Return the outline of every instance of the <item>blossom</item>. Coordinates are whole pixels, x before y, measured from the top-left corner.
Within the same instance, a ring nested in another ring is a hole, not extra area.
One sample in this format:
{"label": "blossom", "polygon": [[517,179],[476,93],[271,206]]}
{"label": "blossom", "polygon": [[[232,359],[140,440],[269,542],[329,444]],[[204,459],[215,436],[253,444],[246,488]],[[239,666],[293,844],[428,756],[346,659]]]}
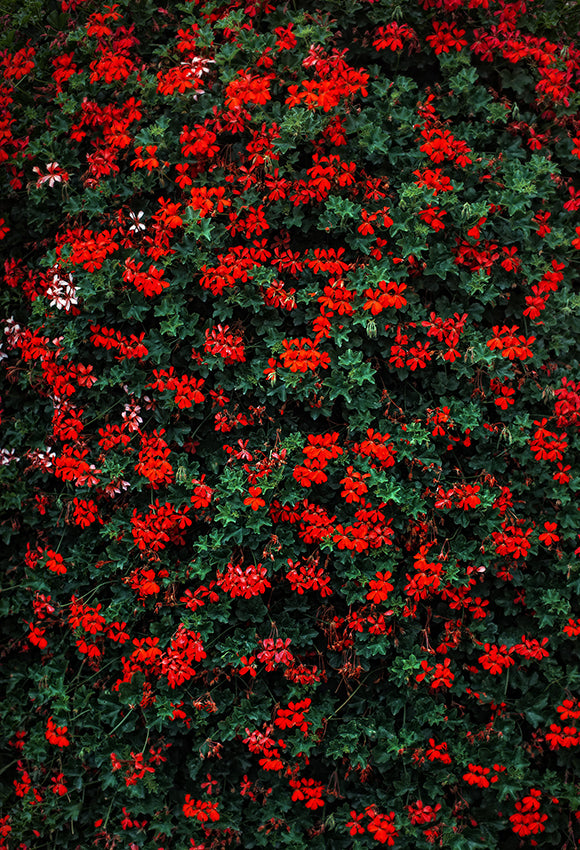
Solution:
{"label": "blossom", "polygon": [[459,29],[454,25],[447,22],[441,22],[433,21],[433,27],[435,33],[426,37],[426,41],[435,51],[436,55],[442,53],[448,53],[450,49],[454,48],[459,51],[468,44],[467,40],[462,37],[465,35],[465,30]]}
{"label": "blossom", "polygon": [[378,604],[388,598],[389,591],[393,590],[393,585],[387,580],[391,578],[391,574],[388,570],[384,572],[377,572],[376,577],[369,582],[370,591],[366,594],[366,598],[374,604]]}
{"label": "blossom", "polygon": [[436,744],[434,738],[429,738],[429,748],[428,746],[426,753],[427,758],[431,761],[440,761],[444,764],[451,764],[452,760],[451,756],[448,752],[447,743],[443,742],[439,744]]}
{"label": "blossom", "polygon": [[475,785],[480,788],[484,788],[489,787],[490,783],[489,779],[487,778],[491,770],[490,768],[477,765],[470,763],[468,766],[468,771],[463,776],[464,781],[471,785]]}
{"label": "blossom", "polygon": [[368,832],[372,834],[374,839],[380,843],[392,847],[395,843],[395,838],[399,835],[395,827],[394,822],[395,813],[391,812],[387,814],[376,813],[372,808],[368,814],[371,819],[367,827]]}
{"label": "blossom", "polygon": [[[159,161],[155,155],[159,146],[155,145],[148,145],[144,148],[142,145],[135,148],[135,158],[131,163],[134,169],[141,168],[145,168],[150,172],[154,168],[159,167]],[[145,154],[142,153],[145,149]]]}
{"label": "blossom", "polygon": [[508,650],[507,646],[503,644],[499,647],[494,644],[485,643],[485,653],[480,656],[479,660],[483,668],[493,675],[501,674],[503,670],[514,664],[514,660],[511,656],[512,650]]}
{"label": "blossom", "polygon": [[220,818],[218,810],[218,803],[208,801],[194,800],[190,794],[186,794],[185,801],[182,808],[183,812],[186,817],[193,817],[202,823],[210,822],[217,822]]}
{"label": "blossom", "polygon": [[46,566],[50,571],[62,576],[67,572],[67,568],[64,562],[64,559],[61,553],[57,553],[49,548],[46,552],[47,557]]}
{"label": "blossom", "polygon": [[56,775],[56,776],[51,778],[51,782],[53,785],[52,790],[55,795],[62,796],[68,792],[67,788],[64,781],[65,779],[64,774],[61,772]]}
{"label": "blossom", "polygon": [[36,182],[37,189],[46,183],[51,187],[52,187],[58,183],[66,183],[69,179],[68,173],[62,169],[60,165],[56,162],[49,162],[46,167],[46,174],[43,174],[40,169],[36,166],[33,167],[33,171],[39,176]]}
{"label": "blossom", "polygon": [[547,546],[551,546],[553,543],[558,542],[560,538],[556,531],[558,527],[556,522],[552,522],[546,521],[544,524],[545,531],[539,535],[539,540]]}
{"label": "blossom", "polygon": [[262,507],[266,504],[265,500],[261,498],[262,488],[258,486],[251,486],[249,489],[249,496],[244,499],[244,504],[249,506],[255,511]]}
{"label": "blossom", "polygon": [[364,834],[365,830],[361,824],[361,822],[365,816],[364,813],[357,814],[356,810],[350,810],[350,821],[346,822],[346,826],[349,830],[349,834],[352,836],[362,834]]}
{"label": "blossom", "polygon": [[51,715],[47,721],[47,727],[45,732],[45,736],[49,743],[58,747],[63,748],[70,745],[70,741],[67,737],[66,734],[68,730],[67,726],[57,726],[54,722]]}

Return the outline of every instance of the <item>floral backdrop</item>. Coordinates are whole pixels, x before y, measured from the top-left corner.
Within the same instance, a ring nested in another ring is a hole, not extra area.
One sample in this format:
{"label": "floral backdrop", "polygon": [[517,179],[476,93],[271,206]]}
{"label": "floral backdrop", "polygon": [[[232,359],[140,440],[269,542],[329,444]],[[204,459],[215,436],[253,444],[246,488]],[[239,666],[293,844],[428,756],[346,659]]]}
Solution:
{"label": "floral backdrop", "polygon": [[273,848],[454,848],[577,847],[580,840],[580,547],[578,522],[580,395],[580,84],[579,8],[563,0],[327,0],[323,3],[196,0],[159,5],[151,0],[28,0],[7,3],[0,34],[1,526],[4,547],[0,615],[3,698],[0,847],[22,850]]}

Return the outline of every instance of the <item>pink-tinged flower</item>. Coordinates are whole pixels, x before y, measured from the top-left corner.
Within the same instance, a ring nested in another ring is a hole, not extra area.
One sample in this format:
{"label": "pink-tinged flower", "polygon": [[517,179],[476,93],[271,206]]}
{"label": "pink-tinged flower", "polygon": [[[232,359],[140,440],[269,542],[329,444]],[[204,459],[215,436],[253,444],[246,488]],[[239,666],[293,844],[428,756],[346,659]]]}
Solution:
{"label": "pink-tinged flower", "polygon": [[67,172],[61,169],[60,165],[56,162],[51,162],[46,166],[47,170],[47,174],[44,175],[38,167],[33,167],[33,171],[39,176],[36,182],[36,187],[38,188],[46,183],[51,187],[60,182],[68,183],[69,177]]}

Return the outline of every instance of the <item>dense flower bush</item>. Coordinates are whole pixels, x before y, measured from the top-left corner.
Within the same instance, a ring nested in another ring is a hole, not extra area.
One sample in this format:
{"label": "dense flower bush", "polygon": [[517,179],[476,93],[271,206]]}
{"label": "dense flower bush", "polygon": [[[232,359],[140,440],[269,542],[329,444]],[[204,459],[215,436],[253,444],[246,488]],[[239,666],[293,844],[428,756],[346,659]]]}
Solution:
{"label": "dense flower bush", "polygon": [[191,2],[31,0],[13,4],[0,34],[0,235],[2,239],[0,493],[4,547],[1,611],[3,678],[0,846],[12,848],[337,848],[454,848],[577,847],[580,839],[580,552],[578,526],[580,395],[580,150],[578,8],[572,3],[495,0],[326,0],[320,4],[201,0]]}

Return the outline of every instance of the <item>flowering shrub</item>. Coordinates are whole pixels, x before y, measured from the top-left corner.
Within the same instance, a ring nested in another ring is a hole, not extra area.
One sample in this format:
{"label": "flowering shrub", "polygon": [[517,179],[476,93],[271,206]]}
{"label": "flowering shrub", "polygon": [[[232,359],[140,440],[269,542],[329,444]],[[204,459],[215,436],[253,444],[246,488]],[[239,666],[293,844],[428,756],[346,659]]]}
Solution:
{"label": "flowering shrub", "polygon": [[580,25],[575,4],[516,0],[362,0],[283,4],[267,0],[185,0],[181,3],[33,0],[7,14],[0,37],[2,306],[0,495],[5,552],[1,606],[3,674],[0,848],[371,848],[577,847],[580,827],[580,547],[578,543],[580,180],[580,50],[556,22]]}

